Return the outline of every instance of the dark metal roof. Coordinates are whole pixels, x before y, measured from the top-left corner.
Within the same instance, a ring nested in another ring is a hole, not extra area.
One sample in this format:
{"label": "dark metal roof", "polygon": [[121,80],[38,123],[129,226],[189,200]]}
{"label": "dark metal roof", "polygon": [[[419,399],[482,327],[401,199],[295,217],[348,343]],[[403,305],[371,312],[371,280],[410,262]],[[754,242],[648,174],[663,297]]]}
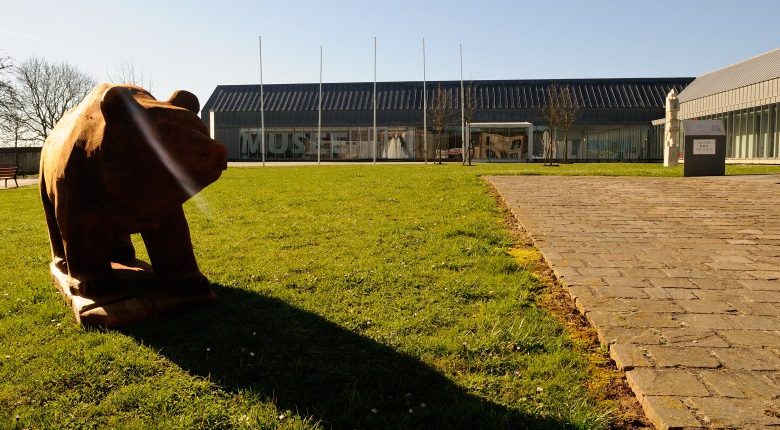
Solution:
{"label": "dark metal roof", "polygon": [[[543,106],[547,86],[553,83],[570,86],[575,92],[579,105],[584,108],[662,108],[667,94],[673,87],[679,94],[694,78],[631,78],[624,79],[511,80],[471,81],[476,91],[477,110],[506,109],[537,109]],[[318,84],[264,84],[264,106],[266,112],[316,111],[318,107]],[[372,107],[373,82],[355,83],[323,83],[322,107],[324,111],[370,111]],[[260,104],[260,85],[218,85],[202,109],[205,116],[211,110],[218,112],[258,112]],[[422,81],[403,82],[377,82],[377,110],[422,110]],[[449,93],[454,109],[459,107],[459,81],[428,81],[426,85],[429,103],[433,98],[434,91],[439,86]]]}

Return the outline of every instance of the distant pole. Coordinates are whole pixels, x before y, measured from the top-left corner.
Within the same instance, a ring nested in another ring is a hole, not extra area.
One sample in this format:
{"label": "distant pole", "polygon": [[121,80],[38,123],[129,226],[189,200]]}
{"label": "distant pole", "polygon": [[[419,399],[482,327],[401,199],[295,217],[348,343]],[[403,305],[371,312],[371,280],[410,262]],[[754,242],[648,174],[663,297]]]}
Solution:
{"label": "distant pole", "polygon": [[374,72],[373,95],[373,163],[376,164],[377,152],[377,127],[376,123],[377,111],[376,86],[377,74],[377,46],[376,35],[374,38]]}
{"label": "distant pole", "polygon": [[265,155],[266,151],[265,144],[265,138],[264,115],[264,102],[263,79],[262,54],[262,36],[259,36],[259,43],[260,65],[260,103],[261,125],[261,142],[262,162],[262,166],[265,166]]}
{"label": "distant pole", "polygon": [[460,97],[461,119],[461,127],[462,149],[462,159],[465,165],[466,150],[465,139],[465,131],[464,102],[464,95],[463,72],[463,65],[462,44],[459,44],[460,56]]}
{"label": "distant pole", "polygon": [[322,71],[323,55],[322,44],[320,47],[320,63],[319,86],[318,113],[318,135],[317,158],[317,162],[320,166],[321,158],[321,128],[322,106]]}
{"label": "distant pole", "polygon": [[423,132],[424,154],[424,163],[427,164],[427,102],[426,79],[426,66],[425,43],[425,39],[423,36],[422,41],[423,63]]}

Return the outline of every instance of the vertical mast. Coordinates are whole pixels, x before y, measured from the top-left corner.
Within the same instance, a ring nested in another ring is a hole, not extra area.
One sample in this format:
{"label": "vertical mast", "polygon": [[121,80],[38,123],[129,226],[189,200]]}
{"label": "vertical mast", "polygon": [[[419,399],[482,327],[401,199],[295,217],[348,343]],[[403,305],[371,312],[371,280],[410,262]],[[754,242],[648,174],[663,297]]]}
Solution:
{"label": "vertical mast", "polygon": [[425,44],[425,39],[423,36],[422,41],[423,63],[423,143],[424,161],[427,165],[427,103],[426,78],[426,67]]}
{"label": "vertical mast", "polygon": [[320,47],[320,62],[319,85],[318,112],[318,134],[317,157],[317,162],[319,166],[321,159],[321,136],[322,138],[321,129],[322,107],[322,71],[323,55],[322,44]]}
{"label": "vertical mast", "polygon": [[377,70],[377,46],[376,37],[374,37],[374,72],[373,95],[373,163],[376,164],[377,152],[377,127],[376,123],[377,111],[376,88]]}
{"label": "vertical mast", "polygon": [[265,141],[264,111],[264,102],[263,79],[262,52],[262,36],[259,36],[259,46],[260,68],[260,104],[261,126],[261,143],[262,161],[262,165],[265,166],[265,156],[266,152]]}
{"label": "vertical mast", "polygon": [[464,101],[464,95],[463,72],[463,65],[462,44],[459,44],[460,56],[460,97],[461,119],[461,128],[462,158],[463,162],[465,163],[466,156],[465,131]]}

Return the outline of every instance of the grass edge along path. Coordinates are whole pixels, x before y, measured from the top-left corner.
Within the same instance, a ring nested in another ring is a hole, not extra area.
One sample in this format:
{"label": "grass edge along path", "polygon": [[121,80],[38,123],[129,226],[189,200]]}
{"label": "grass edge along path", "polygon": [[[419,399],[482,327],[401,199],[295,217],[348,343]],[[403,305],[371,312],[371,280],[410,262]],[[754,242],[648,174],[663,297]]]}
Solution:
{"label": "grass edge along path", "polygon": [[509,252],[524,267],[534,273],[543,288],[537,298],[540,305],[554,315],[560,323],[565,326],[568,334],[577,348],[587,354],[589,380],[587,388],[590,396],[598,401],[608,403],[612,412],[610,419],[610,429],[653,429],[652,424],[648,421],[638,400],[628,385],[624,373],[618,370],[608,353],[600,344],[596,332],[577,308],[571,297],[558,280],[543,255],[533,244],[533,240],[517,218],[513,214],[506,202],[495,187],[485,179],[486,184],[504,214],[506,225],[513,237],[515,244]]}

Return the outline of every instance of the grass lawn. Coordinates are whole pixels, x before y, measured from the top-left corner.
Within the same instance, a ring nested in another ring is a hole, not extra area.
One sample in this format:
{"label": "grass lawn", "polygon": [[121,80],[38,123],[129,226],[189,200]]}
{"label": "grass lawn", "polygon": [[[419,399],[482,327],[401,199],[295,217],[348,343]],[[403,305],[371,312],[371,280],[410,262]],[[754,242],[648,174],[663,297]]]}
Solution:
{"label": "grass lawn", "polygon": [[[558,167],[496,164],[471,167],[446,166],[358,165],[254,169],[232,168],[186,207],[198,261],[221,298],[216,306],[118,331],[85,330],[75,325],[71,312],[52,286],[48,273],[49,247],[36,187],[0,191],[0,428],[608,428],[614,406],[599,393],[585,347],[538,303],[542,288],[532,270],[534,255],[517,250],[500,211],[479,174],[579,174],[680,175],[681,170],[643,164],[570,165]],[[729,173],[779,172],[780,167],[728,167]]]}

